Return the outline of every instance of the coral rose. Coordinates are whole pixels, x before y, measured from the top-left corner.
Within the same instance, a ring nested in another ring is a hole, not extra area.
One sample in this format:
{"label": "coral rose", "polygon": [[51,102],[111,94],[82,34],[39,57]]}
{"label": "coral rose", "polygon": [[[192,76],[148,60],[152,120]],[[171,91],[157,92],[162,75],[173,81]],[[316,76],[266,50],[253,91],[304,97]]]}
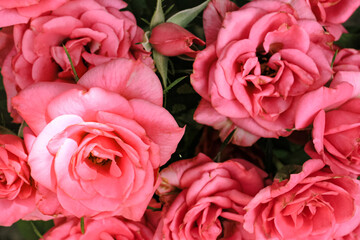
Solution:
{"label": "coral rose", "polygon": [[248,239],[252,236],[242,229],[243,216],[245,213],[244,207],[259,190],[263,188],[263,181],[266,174],[255,166],[241,159],[232,159],[222,163],[215,163],[205,155],[200,154],[192,159],[182,160],[174,163],[161,171],[161,175],[162,183],[157,191],[161,201],[165,203],[162,212],[163,216],[161,220],[154,239],[204,239],[208,240],[223,239]]}
{"label": "coral rose", "polygon": [[360,211],[360,184],[358,180],[350,177],[335,174],[324,168],[324,163],[319,159],[310,159],[304,163],[302,171],[299,173],[290,175],[290,179],[280,181],[276,179],[273,184],[261,190],[250,202],[246,207],[247,212],[244,217],[244,229],[255,234],[255,239],[270,239],[275,240],[280,239],[293,240],[297,239],[318,240],[324,240],[333,239],[347,235],[357,227],[360,221],[359,215]]}
{"label": "coral rose", "polygon": [[35,208],[35,192],[32,181],[30,178],[30,169],[27,163],[27,153],[22,139],[14,135],[0,135],[0,206],[1,212],[0,221],[0,225],[5,226],[9,226],[32,212]]}
{"label": "coral rose", "polygon": [[308,143],[305,149],[310,156],[314,158],[320,158],[324,160],[325,164],[329,165],[332,171],[336,173],[346,175],[350,174],[356,176],[360,176],[360,157],[359,153],[360,125],[360,98],[356,98],[350,100],[336,109],[326,111],[321,111],[317,114],[313,123],[313,138],[312,142]]}
{"label": "coral rose", "polygon": [[[288,136],[291,132],[287,130],[294,128],[294,113],[297,101],[304,93],[318,88],[325,84],[331,77],[332,71],[330,65],[333,53],[328,46],[333,40],[332,36],[326,33],[316,20],[308,6],[294,6],[278,1],[253,1],[234,11],[225,13],[220,29],[217,23],[219,19],[215,18],[214,30],[211,26],[211,9],[204,15],[207,25],[206,31],[217,34],[215,40],[197,55],[194,64],[194,72],[191,76],[191,82],[194,88],[202,97],[200,104],[194,115],[195,120],[203,124],[210,125],[222,132],[220,134],[223,140],[233,129],[237,129],[234,134],[233,143],[245,146],[252,145],[259,137],[274,138],[281,136]],[[228,1],[219,1],[225,6]]]}
{"label": "coral rose", "polygon": [[28,160],[33,178],[43,187],[37,202],[39,209],[45,214],[71,214],[78,217],[87,216],[103,217],[117,215],[134,220],[140,220],[158,184],[158,168],[166,162],[174,151],[185,130],[179,127],[173,117],[162,106],[162,89],[159,79],[151,69],[139,61],[124,59],[118,59],[96,67],[88,71],[76,84],[43,82],[35,84],[25,89],[13,99],[14,108],[18,111],[35,134]]}
{"label": "coral rose", "polygon": [[54,220],[55,226],[48,231],[43,237],[44,240],[55,240],[68,239],[89,240],[110,239],[114,239],[145,240],[151,240],[153,235],[153,230],[147,226],[145,221],[139,222],[135,222],[124,219],[117,217],[112,217],[98,220],[90,219],[84,219],[84,234],[81,233],[80,219],[73,217],[68,218],[60,218]]}
{"label": "coral rose", "polygon": [[[137,26],[134,15],[127,11],[118,11],[127,5],[122,1],[84,0],[71,1],[48,13],[32,19],[27,25],[23,24],[14,26],[14,48],[7,56],[2,67],[2,72],[4,84],[7,95],[8,103],[11,103],[11,98],[15,96],[19,91],[36,82],[47,81],[63,81],[74,82],[74,77],[71,69],[71,65],[63,47],[64,45],[69,53],[77,73],[81,77],[88,69],[116,58],[139,59],[149,65],[153,65],[150,53],[145,51],[141,45],[143,30]],[[7,109],[17,121],[16,114],[11,108]]]}

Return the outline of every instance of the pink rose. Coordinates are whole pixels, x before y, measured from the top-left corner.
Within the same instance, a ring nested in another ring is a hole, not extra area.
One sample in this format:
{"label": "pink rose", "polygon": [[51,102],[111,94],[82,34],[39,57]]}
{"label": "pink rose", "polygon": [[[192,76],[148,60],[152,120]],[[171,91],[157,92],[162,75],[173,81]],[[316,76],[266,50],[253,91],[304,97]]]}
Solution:
{"label": "pink rose", "polygon": [[295,128],[300,129],[305,128],[311,124],[318,113],[323,110],[326,111],[337,108],[352,98],[360,97],[360,84],[359,86],[360,72],[356,69],[359,67],[357,63],[358,54],[346,54],[353,51],[349,49],[340,50],[340,57],[336,59],[336,66],[334,63],[334,69],[335,73],[328,86],[324,86],[312,91],[309,91],[300,98],[296,107],[295,114]]}
{"label": "pink rose", "polygon": [[336,238],[336,240],[358,240],[360,236],[360,224],[357,228],[347,235],[344,236],[339,238]]}
{"label": "pink rose", "polygon": [[49,215],[61,213],[65,215],[71,214],[78,217],[87,216],[103,217],[117,215],[133,220],[140,220],[158,185],[158,168],[169,160],[184,132],[177,124],[173,117],[162,107],[162,90],[160,81],[151,69],[139,61],[124,59],[117,59],[93,68],[83,75],[77,84],[43,82],[35,84],[25,89],[13,99],[14,107],[24,119],[37,137],[33,141],[29,155],[29,162],[32,176],[42,188],[37,203],[40,211]]}
{"label": "pink rose", "polygon": [[80,219],[73,217],[67,218],[59,218],[54,220],[55,226],[48,231],[42,238],[44,240],[56,240],[67,239],[88,240],[111,239],[118,239],[141,240],[151,240],[153,236],[153,229],[150,228],[145,221],[135,222],[124,219],[117,217],[113,217],[97,220],[85,218],[84,223],[84,234],[81,233]]}
{"label": "pink rose", "polygon": [[[216,40],[197,55],[194,64],[194,72],[191,76],[191,82],[194,88],[202,97],[200,104],[194,115],[195,120],[200,123],[212,126],[222,132],[220,134],[223,140],[232,130],[236,129],[233,140],[235,144],[246,146],[252,145],[259,137],[274,138],[281,136],[288,136],[291,132],[287,130],[294,128],[294,113],[297,101],[306,92],[314,90],[322,86],[331,78],[332,72],[330,65],[333,53],[327,45],[333,41],[332,37],[324,31],[322,27],[315,19],[307,5],[300,7],[277,1],[255,1],[245,4],[241,9],[225,13],[220,30],[218,24],[214,24],[214,29],[211,29],[210,11],[216,11],[209,9],[203,17],[207,22],[206,35],[208,39],[207,30],[217,34]],[[221,2],[224,6],[227,1]]]}
{"label": "pink rose", "polygon": [[63,4],[69,0],[20,0],[22,1],[16,0],[10,0],[12,1],[4,0],[0,0],[0,27],[4,27],[18,24],[27,23],[30,18],[36,17],[48,11],[54,10],[59,7]]}
{"label": "pink rose", "polygon": [[270,239],[274,240],[281,239],[293,240],[297,239],[318,240],[325,240],[332,239],[347,235],[357,227],[360,221],[360,184],[358,180],[347,176],[336,175],[325,168],[323,162],[318,159],[312,159],[305,162],[303,166],[302,172],[290,175],[290,179],[280,181],[276,179],[273,184],[261,190],[250,202],[246,207],[247,212],[244,217],[244,229],[255,234],[255,239]]}
{"label": "pink rose", "polygon": [[360,5],[360,0],[305,0],[311,7],[313,12],[318,20],[319,21],[325,23],[332,23],[341,24],[347,21],[347,20],[355,11]]}
{"label": "pink rose", "polygon": [[194,51],[194,50],[190,48],[194,43],[201,45],[206,44],[202,40],[197,37],[182,27],[176,24],[170,22],[166,22],[158,25],[152,29],[151,36],[149,40],[152,46],[155,50],[163,55],[168,56],[175,56],[185,54],[191,57],[195,57],[198,51]]}
{"label": "pink rose", "polygon": [[311,157],[323,159],[324,163],[330,166],[331,170],[335,173],[345,175],[351,175],[360,176],[360,153],[359,148],[360,126],[360,98],[356,98],[350,100],[336,109],[325,112],[326,111],[321,111],[317,114],[313,123],[313,140],[305,147],[306,151]]}
{"label": "pink rose", "polygon": [[33,188],[33,184],[30,178],[30,169],[27,163],[27,153],[22,139],[14,135],[0,135],[0,206],[1,212],[0,221],[0,225],[5,226],[9,226],[35,210],[35,192]]}
{"label": "pink rose", "polygon": [[360,72],[360,51],[355,49],[350,49],[344,48],[346,49],[340,49],[337,54],[334,62],[333,69],[335,72],[342,71],[351,71]]}
{"label": "pink rose", "polygon": [[205,155],[200,154],[192,159],[182,160],[174,163],[162,170],[160,174],[162,181],[157,191],[161,201],[165,203],[162,212],[163,216],[161,220],[154,239],[204,239],[208,240],[223,239],[248,239],[252,236],[242,229],[243,216],[246,210],[243,209],[256,193],[263,188],[263,180],[267,174],[252,164],[241,159],[232,159],[222,163],[215,163]]}
{"label": "pink rose", "polygon": [[[137,26],[134,15],[127,11],[118,11],[127,5],[122,1],[84,0],[75,0],[66,3],[57,9],[32,19],[27,25],[23,24],[14,26],[14,41],[15,47],[7,56],[2,67],[2,74],[9,104],[11,103],[11,98],[24,88],[36,82],[53,81],[61,81],[74,82],[74,78],[69,60],[62,45],[67,48],[79,78],[90,68],[117,58],[139,59],[149,65],[153,65],[150,53],[145,51],[140,43],[143,35],[142,29]],[[10,107],[9,111],[16,120],[16,113]]]}
{"label": "pink rose", "polygon": [[340,39],[341,35],[347,31],[342,25],[342,23],[346,22],[348,19],[355,11],[360,5],[360,0],[306,0],[307,3],[311,8],[318,21],[323,25],[328,32],[334,36],[336,40]]}

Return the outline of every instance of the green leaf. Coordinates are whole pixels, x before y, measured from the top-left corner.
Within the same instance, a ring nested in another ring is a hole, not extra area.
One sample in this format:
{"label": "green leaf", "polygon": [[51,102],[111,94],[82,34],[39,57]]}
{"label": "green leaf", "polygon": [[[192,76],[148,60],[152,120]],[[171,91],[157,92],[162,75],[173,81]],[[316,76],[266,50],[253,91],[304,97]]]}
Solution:
{"label": "green leaf", "polygon": [[81,217],[80,221],[81,231],[83,235],[85,232],[84,219],[84,217]]}
{"label": "green leaf", "polygon": [[15,133],[3,126],[0,126],[0,134],[8,134],[15,135]]}
{"label": "green leaf", "polygon": [[292,165],[287,165],[283,166],[275,176],[275,179],[278,179],[280,182],[284,180],[289,179],[291,174],[296,174],[301,172],[302,170],[302,166],[298,165],[290,164]]}
{"label": "green leaf", "polygon": [[236,130],[236,127],[226,138],[222,144],[219,151],[215,157],[214,160],[216,162],[220,162],[221,154],[222,152],[229,143],[231,140]]}
{"label": "green leaf", "polygon": [[162,208],[156,208],[149,206],[147,206],[147,209],[154,211],[162,211]]}
{"label": "green leaf", "polygon": [[165,16],[162,7],[162,0],[157,0],[156,8],[152,17],[150,24],[150,29],[151,29],[159,24],[164,22],[165,20]]}
{"label": "green leaf", "polygon": [[184,76],[182,77],[181,77],[177,79],[173,82],[167,87],[164,89],[163,94],[165,94],[170,90],[184,79],[188,76]]}
{"label": "green leaf", "polygon": [[43,238],[42,234],[40,233],[35,224],[31,221],[30,223],[32,227],[34,232],[40,239]]}
{"label": "green leaf", "polygon": [[211,0],[208,0],[203,3],[195,7],[183,10],[175,14],[168,19],[167,22],[171,22],[179,25],[183,27],[186,27],[202,10],[207,6],[210,1]]}
{"label": "green leaf", "polygon": [[332,59],[331,66],[332,69],[337,55],[338,54],[338,50],[337,48]]}
{"label": "green leaf", "polygon": [[152,48],[150,43],[149,42],[150,31],[147,31],[144,33],[143,42],[141,42],[141,43],[143,47],[146,51],[150,52]]}
{"label": "green leaf", "polygon": [[48,221],[25,221],[21,220],[17,222],[14,226],[15,226],[17,231],[22,238],[20,239],[29,240],[36,240],[42,237],[42,235],[46,233],[48,230],[54,226],[54,224],[52,220]]}
{"label": "green leaf", "polygon": [[338,45],[343,48],[351,48],[360,49],[360,40],[359,42],[360,37],[360,33],[344,33],[340,36],[342,37],[334,44]]}
{"label": "green leaf", "polygon": [[23,138],[23,133],[24,127],[28,126],[25,121],[23,121],[20,126],[18,132],[18,136],[22,138]]}
{"label": "green leaf", "polygon": [[79,78],[77,74],[74,66],[70,55],[66,47],[65,46],[64,44],[63,47],[68,58],[72,69],[72,71],[74,75],[75,81],[78,82]]}
{"label": "green leaf", "polygon": [[168,62],[168,57],[163,55],[159,53],[155,50],[153,50],[153,58],[155,62],[155,65],[161,76],[163,84],[163,86],[166,90],[167,84],[167,80]]}

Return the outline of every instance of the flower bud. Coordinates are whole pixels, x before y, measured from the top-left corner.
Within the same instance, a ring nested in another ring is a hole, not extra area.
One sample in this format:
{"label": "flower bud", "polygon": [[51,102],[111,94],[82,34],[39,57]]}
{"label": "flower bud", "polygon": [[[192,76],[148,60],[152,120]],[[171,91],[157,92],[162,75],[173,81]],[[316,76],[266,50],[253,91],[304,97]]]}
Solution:
{"label": "flower bud", "polygon": [[199,45],[205,45],[205,42],[200,39],[182,27],[178,25],[173,23],[167,22],[168,23],[163,23],[153,28],[151,36],[149,40],[155,50],[163,55],[168,56],[175,56],[179,55],[184,54],[191,57],[195,57],[198,51],[196,51],[190,48],[193,44],[193,42]]}

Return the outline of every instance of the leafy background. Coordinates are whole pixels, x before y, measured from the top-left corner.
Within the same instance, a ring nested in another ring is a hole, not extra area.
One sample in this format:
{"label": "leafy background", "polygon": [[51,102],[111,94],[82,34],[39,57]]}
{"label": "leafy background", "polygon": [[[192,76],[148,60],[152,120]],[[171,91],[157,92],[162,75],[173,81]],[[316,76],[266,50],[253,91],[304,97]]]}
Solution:
{"label": "leafy background", "polygon": [[[167,165],[179,159],[190,158],[200,151],[204,152],[211,157],[215,158],[221,147],[221,143],[217,137],[218,133],[210,128],[197,124],[192,118],[194,112],[200,98],[198,94],[191,87],[189,77],[192,71],[192,61],[186,58],[172,57],[169,59],[168,84],[170,84],[178,79],[179,83],[164,93],[164,103],[166,108],[174,117],[180,126],[186,126],[186,132],[176,151]],[[308,139],[308,132],[291,134],[290,140],[284,138],[274,139],[261,139],[251,147],[241,147],[229,145],[222,151],[220,161],[230,157],[242,157],[246,159],[252,159],[253,162],[266,170],[269,174],[269,178],[273,178],[278,170],[285,165],[291,165],[286,168],[286,172],[297,171],[293,164],[302,164],[308,157],[303,150],[303,143]],[[0,240],[29,240],[38,239],[34,229],[35,227],[42,235],[53,226],[52,220],[47,222],[40,221],[20,221],[9,227],[0,227]],[[140,27],[147,31],[150,29],[149,24],[156,5],[156,0],[125,0],[128,4],[127,10],[131,11],[135,16]],[[349,32],[343,35],[337,44],[344,47],[360,49],[360,9],[358,9],[348,21],[344,25]],[[0,78],[0,133],[4,133],[10,130],[14,133],[17,133],[20,126],[11,122],[11,118],[7,112],[5,89]],[[188,8],[194,7],[205,1],[202,0],[164,0],[162,4],[165,14],[166,19],[175,13]],[[204,35],[202,27],[202,19],[200,13],[186,28],[197,36],[204,40]],[[241,6],[249,1],[244,0],[233,0],[239,6]],[[286,178],[286,173],[278,173],[277,177],[282,177]]]}

